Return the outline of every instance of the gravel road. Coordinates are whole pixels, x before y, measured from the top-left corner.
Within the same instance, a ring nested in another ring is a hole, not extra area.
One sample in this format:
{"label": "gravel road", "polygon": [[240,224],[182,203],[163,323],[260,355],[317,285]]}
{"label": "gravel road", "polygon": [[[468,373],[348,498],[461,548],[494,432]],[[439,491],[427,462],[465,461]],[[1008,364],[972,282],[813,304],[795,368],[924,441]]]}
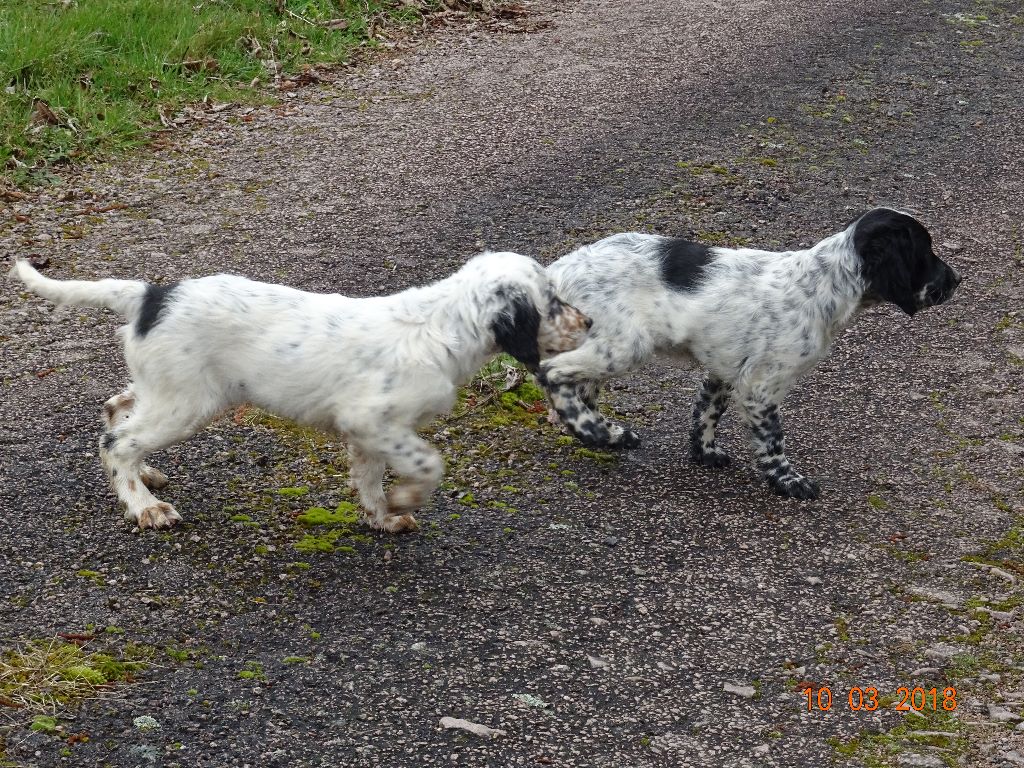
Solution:
{"label": "gravel road", "polygon": [[[655,365],[611,387],[606,403],[640,430],[645,445],[616,458],[580,450],[538,415],[481,409],[435,428],[450,471],[415,535],[392,537],[355,528],[334,539],[299,524],[296,513],[348,500],[344,459],[332,441],[259,414],[236,414],[154,460],[173,480],[163,494],[186,518],[174,531],[139,535],[121,521],[95,455],[99,405],[126,381],[111,313],[53,309],[3,283],[0,294],[0,646],[17,649],[62,632],[97,636],[85,647],[148,663],[134,681],[62,715],[58,734],[29,731],[30,714],[0,704],[6,759],[16,766],[608,766],[1024,766],[1021,590],[1024,532],[1024,230],[1024,11],[1011,0],[731,2],[576,0],[523,6],[528,15],[442,27],[267,108],[204,113],[149,151],[72,174],[65,184],[10,204],[0,227],[0,252],[47,256],[51,276],[172,278],[227,271],[312,289],[371,296],[442,277],[480,248],[513,249],[548,260],[606,233],[636,229],[773,248],[810,244],[876,203],[912,210],[931,228],[939,253],[967,276],[954,301],[908,319],[892,306],[867,311],[785,402],[789,457],[824,488],[819,502],[776,499],[758,480],[735,420],[726,415],[723,439],[738,461],[722,471],[687,464],[688,413],[698,374]],[[898,713],[899,687],[957,688],[956,712]],[[447,716],[505,731],[490,738],[438,725]],[[853,711],[848,691],[876,687],[881,706]],[[832,709],[807,711],[806,686],[832,690]]]}

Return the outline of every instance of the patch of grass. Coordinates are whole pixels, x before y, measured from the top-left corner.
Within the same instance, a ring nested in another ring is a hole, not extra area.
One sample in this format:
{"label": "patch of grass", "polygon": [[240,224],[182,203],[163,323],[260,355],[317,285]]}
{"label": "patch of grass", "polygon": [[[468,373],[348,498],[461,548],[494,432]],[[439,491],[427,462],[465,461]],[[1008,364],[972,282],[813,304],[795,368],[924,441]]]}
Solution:
{"label": "patch of grass", "polygon": [[55,715],[73,708],[82,701],[111,692],[115,683],[131,681],[135,674],[146,667],[145,662],[120,660],[108,654],[88,651],[77,645],[56,638],[48,641],[32,641],[19,648],[10,649],[0,653],[0,697],[11,706],[33,713]]}
{"label": "patch of grass", "polygon": [[867,497],[868,502],[874,509],[883,510],[888,509],[889,505],[882,497],[872,494]]}
{"label": "patch of grass", "polygon": [[907,717],[906,721],[885,732],[875,733],[865,731],[847,742],[834,737],[827,740],[839,757],[854,758],[867,768],[880,768],[897,764],[899,754],[909,749],[918,749],[923,746],[934,746],[941,747],[940,757],[946,765],[953,766],[960,765],[958,758],[967,752],[968,746],[963,724],[952,714],[941,710],[933,711],[925,709],[920,713],[924,717]]}
{"label": "patch of grass", "polygon": [[83,569],[76,572],[76,576],[90,581],[97,586],[101,586],[105,585],[105,578],[102,573],[85,569]]}
{"label": "patch of grass", "polygon": [[848,642],[851,640],[851,636],[849,632],[849,620],[843,616],[839,616],[834,619],[834,627],[835,627],[838,639],[843,642]]}
{"label": "patch of grass", "polygon": [[267,102],[268,95],[248,87],[253,80],[266,83],[281,73],[294,73],[307,63],[344,61],[356,47],[372,40],[379,24],[411,22],[421,18],[421,10],[400,0],[238,0],[192,3],[175,0],[82,0],[64,3],[38,0],[6,0],[0,6],[0,79],[7,90],[0,92],[0,165],[19,182],[46,180],[50,167],[98,152],[142,143],[150,131],[186,104],[197,104],[205,98],[219,102]]}

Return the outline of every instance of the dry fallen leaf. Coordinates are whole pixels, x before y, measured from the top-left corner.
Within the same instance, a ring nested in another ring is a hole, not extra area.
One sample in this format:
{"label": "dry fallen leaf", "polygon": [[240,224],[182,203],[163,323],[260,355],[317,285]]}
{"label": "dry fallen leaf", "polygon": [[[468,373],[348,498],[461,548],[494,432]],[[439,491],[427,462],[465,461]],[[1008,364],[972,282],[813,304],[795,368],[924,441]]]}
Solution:
{"label": "dry fallen leaf", "polygon": [[42,124],[59,125],[61,121],[45,100],[39,99],[34,99],[33,104],[33,123]]}

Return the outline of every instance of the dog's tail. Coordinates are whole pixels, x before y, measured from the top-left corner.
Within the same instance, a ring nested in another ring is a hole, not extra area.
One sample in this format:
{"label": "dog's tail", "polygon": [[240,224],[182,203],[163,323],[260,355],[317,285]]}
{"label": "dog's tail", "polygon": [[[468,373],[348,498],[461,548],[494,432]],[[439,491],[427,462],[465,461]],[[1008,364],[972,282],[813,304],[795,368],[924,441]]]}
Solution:
{"label": "dog's tail", "polygon": [[58,305],[90,306],[110,309],[130,319],[135,319],[139,314],[148,285],[141,281],[106,278],[96,281],[70,280],[56,280],[43,276],[25,260],[16,260],[8,276],[19,279],[28,289]]}

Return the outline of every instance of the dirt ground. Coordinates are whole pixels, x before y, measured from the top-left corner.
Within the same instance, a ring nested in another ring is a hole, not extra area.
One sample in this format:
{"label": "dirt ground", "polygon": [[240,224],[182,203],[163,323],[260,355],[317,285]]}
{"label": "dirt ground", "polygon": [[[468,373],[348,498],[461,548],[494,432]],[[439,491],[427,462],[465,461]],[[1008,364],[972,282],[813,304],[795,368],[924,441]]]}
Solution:
{"label": "dirt ground", "polygon": [[[349,501],[343,452],[331,440],[253,411],[227,418],[154,460],[173,480],[161,496],[182,511],[185,523],[168,532],[133,533],[117,511],[96,457],[99,405],[126,382],[111,313],[53,309],[6,282],[0,288],[0,646],[18,650],[61,633],[93,637],[84,648],[147,664],[131,682],[60,716],[58,732],[30,731],[31,713],[0,704],[4,759],[16,766],[675,766],[1024,766],[1024,653],[1019,580],[1024,578],[1024,230],[1024,9],[1010,0],[928,0],[806,3],[577,0],[540,4],[499,24],[464,23],[437,30],[265,109],[205,113],[152,151],[77,172],[62,186],[10,203],[0,227],[0,251],[48,257],[51,276],[174,278],[227,271],[312,289],[371,296],[442,277],[481,248],[513,249],[548,260],[604,234],[634,229],[679,234],[711,243],[780,248],[810,244],[876,203],[912,210],[930,227],[940,254],[966,276],[953,302],[908,318],[892,306],[866,311],[785,403],[789,456],[824,488],[819,502],[774,498],[757,478],[735,419],[725,416],[725,442],[738,461],[723,471],[687,463],[689,412],[698,373],[655,365],[610,387],[605,404],[642,432],[644,446],[616,457],[581,450],[539,415],[484,406],[433,430],[449,464],[446,482],[408,537],[302,525],[296,514]],[[899,687],[956,688],[956,711],[898,712]],[[506,732],[491,739],[439,727],[441,717],[461,718]],[[878,710],[851,709],[850,690],[877,688]],[[807,711],[806,688],[832,691],[832,709]]]}

